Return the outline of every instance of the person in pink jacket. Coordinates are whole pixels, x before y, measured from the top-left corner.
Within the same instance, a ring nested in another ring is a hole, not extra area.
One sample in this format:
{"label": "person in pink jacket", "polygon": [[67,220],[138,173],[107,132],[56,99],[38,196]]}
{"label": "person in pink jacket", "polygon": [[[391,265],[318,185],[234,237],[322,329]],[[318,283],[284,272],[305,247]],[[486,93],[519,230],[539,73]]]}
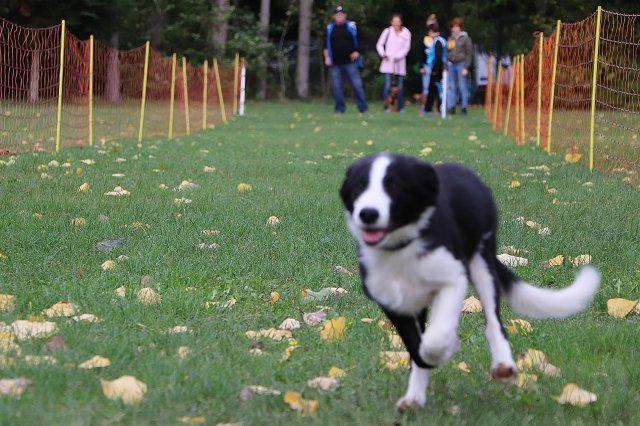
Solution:
{"label": "person in pink jacket", "polygon": [[409,30],[402,25],[402,16],[399,14],[394,14],[391,19],[391,25],[382,32],[377,42],[376,47],[378,53],[382,60],[379,71],[384,75],[384,84],[383,99],[386,99],[389,94],[393,77],[396,76],[396,84],[399,90],[399,110],[402,111],[404,106],[403,81],[406,74],[406,58],[411,46],[411,34]]}

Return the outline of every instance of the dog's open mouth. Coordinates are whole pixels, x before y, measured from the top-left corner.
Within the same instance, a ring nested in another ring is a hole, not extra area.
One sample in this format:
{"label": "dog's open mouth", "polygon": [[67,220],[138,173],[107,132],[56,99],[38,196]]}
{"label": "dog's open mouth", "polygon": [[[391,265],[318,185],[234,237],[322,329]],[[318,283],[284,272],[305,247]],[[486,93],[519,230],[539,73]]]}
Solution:
{"label": "dog's open mouth", "polygon": [[369,245],[375,245],[379,243],[383,240],[386,235],[386,231],[378,229],[362,229],[361,235],[364,242]]}

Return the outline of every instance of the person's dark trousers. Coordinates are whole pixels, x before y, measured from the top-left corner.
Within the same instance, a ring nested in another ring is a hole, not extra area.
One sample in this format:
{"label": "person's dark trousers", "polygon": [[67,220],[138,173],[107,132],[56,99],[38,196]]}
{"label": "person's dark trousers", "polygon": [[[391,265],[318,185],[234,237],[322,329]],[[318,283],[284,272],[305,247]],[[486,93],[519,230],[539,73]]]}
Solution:
{"label": "person's dark trousers", "polygon": [[346,107],[344,97],[344,89],[343,76],[346,76],[353,90],[355,100],[358,110],[362,113],[368,111],[363,86],[358,67],[356,62],[352,62],[344,65],[332,65],[330,68],[332,92],[335,100],[335,111],[338,113],[345,113]]}
{"label": "person's dark trousers", "polygon": [[432,112],[434,102],[437,97],[440,104],[441,100],[441,95],[440,90],[437,83],[440,83],[442,76],[440,75],[438,76],[431,76],[429,83],[429,87],[428,94],[425,106],[425,112]]}

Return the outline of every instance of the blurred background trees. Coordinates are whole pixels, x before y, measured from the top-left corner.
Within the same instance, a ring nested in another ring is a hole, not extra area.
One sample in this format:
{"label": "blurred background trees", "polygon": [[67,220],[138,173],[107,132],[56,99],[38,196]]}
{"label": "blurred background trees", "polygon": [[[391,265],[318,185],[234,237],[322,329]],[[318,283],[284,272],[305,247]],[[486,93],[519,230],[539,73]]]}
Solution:
{"label": "blurred background trees", "polygon": [[54,25],[65,19],[69,29],[81,39],[93,34],[99,40],[122,49],[137,47],[149,40],[156,49],[168,54],[184,55],[195,65],[207,58],[231,59],[236,52],[247,58],[250,74],[249,94],[260,97],[303,98],[326,95],[327,77],[322,58],[322,45],[325,28],[336,5],[343,4],[349,15],[366,34],[370,44],[363,76],[369,89],[376,91],[378,59],[374,47],[377,37],[388,24],[392,13],[403,13],[405,26],[413,32],[414,48],[409,57],[410,75],[407,84],[409,91],[419,88],[416,60],[426,17],[435,12],[444,33],[448,32],[448,23],[455,15],[465,18],[467,30],[479,49],[494,52],[498,49],[513,54],[526,52],[531,48],[534,31],[553,32],[557,18],[565,22],[581,20],[594,12],[598,4],[608,10],[629,13],[640,13],[640,3],[636,0],[610,0],[599,3],[594,0],[539,0],[533,3],[516,0],[347,0],[338,2],[326,0],[106,0],[0,0],[0,16],[24,26],[43,27]]}

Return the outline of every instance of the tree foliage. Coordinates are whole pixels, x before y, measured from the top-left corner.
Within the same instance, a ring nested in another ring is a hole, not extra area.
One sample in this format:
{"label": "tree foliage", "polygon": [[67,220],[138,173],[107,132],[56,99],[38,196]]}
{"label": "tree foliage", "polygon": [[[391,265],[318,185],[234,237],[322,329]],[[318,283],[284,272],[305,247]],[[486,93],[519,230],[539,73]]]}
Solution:
{"label": "tree foliage", "polygon": [[[273,74],[280,95],[283,83],[291,93],[295,93],[295,86],[290,75],[295,66],[288,63],[296,58],[295,43],[298,32],[297,1],[271,0],[271,16],[267,43],[259,37],[258,18],[261,0],[231,0],[226,51],[221,53],[214,42],[214,29],[218,26],[215,0],[0,0],[0,16],[25,26],[40,27],[54,25],[65,19],[70,30],[79,37],[86,38],[92,33],[100,40],[108,43],[116,33],[120,48],[128,49],[139,46],[150,39],[154,47],[167,54],[185,55],[194,64],[213,56],[231,56],[237,51],[247,57],[249,64],[268,63]],[[526,52],[532,47],[534,31],[553,32],[557,18],[567,23],[582,20],[594,12],[598,4],[596,0],[540,0],[532,3],[516,0],[313,0],[311,32],[311,79],[323,80],[320,52],[326,26],[336,5],[342,4],[368,38],[369,52],[366,57],[367,67],[363,75],[368,82],[376,78],[378,59],[372,47],[380,33],[388,24],[392,13],[403,13],[405,26],[414,34],[414,48],[409,57],[410,67],[414,62],[425,27],[425,19],[430,13],[435,13],[444,32],[448,32],[448,24],[452,18],[458,16],[466,20],[466,29],[476,44],[485,51],[496,50],[497,22],[503,22],[503,49],[513,54]],[[625,13],[640,13],[636,0],[607,0],[600,3],[605,9]]]}

